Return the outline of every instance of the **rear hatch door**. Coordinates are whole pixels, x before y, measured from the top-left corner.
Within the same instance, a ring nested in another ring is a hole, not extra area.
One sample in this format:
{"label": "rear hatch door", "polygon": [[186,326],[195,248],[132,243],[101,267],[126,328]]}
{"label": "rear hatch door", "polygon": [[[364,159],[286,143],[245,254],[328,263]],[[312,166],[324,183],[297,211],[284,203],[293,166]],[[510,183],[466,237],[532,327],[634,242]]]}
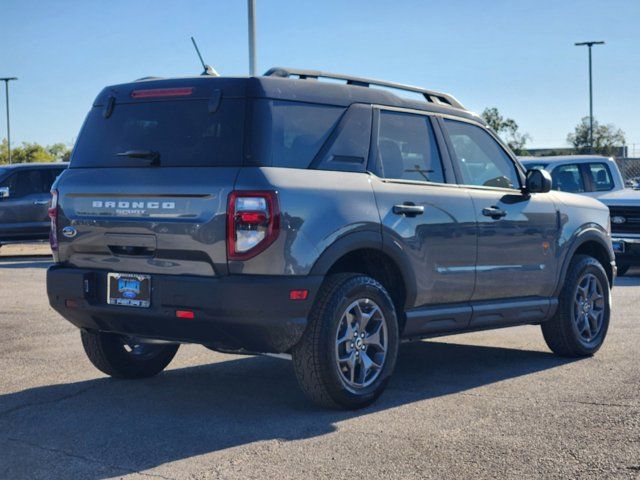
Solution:
{"label": "rear hatch door", "polygon": [[241,166],[245,109],[244,79],[198,79],[140,82],[107,88],[100,94],[86,120],[73,152],[70,168],[62,175],[56,185],[59,195],[59,217],[58,224],[59,260],[71,266],[123,272],[202,275],[211,276],[226,274],[226,202]]}

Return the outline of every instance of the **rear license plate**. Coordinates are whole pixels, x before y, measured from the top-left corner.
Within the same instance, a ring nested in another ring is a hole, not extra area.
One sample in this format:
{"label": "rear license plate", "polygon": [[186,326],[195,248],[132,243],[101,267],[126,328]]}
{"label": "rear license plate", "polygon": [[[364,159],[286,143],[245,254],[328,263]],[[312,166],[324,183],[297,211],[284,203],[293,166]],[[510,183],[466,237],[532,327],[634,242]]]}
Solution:
{"label": "rear license plate", "polygon": [[614,252],[619,253],[624,253],[625,251],[625,242],[623,241],[612,241],[612,245]]}
{"label": "rear license plate", "polygon": [[151,277],[147,275],[124,273],[108,273],[107,303],[113,305],[147,308],[150,306],[150,297]]}

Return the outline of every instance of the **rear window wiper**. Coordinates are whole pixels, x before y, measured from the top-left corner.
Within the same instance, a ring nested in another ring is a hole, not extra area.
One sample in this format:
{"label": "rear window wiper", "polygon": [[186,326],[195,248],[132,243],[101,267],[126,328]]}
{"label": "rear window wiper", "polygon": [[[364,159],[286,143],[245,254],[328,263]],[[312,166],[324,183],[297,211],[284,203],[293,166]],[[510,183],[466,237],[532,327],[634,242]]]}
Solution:
{"label": "rear window wiper", "polygon": [[116,153],[116,156],[121,157],[126,157],[136,159],[146,159],[151,160],[151,165],[160,165],[160,156],[159,152],[155,151],[147,150],[129,150],[124,152]]}

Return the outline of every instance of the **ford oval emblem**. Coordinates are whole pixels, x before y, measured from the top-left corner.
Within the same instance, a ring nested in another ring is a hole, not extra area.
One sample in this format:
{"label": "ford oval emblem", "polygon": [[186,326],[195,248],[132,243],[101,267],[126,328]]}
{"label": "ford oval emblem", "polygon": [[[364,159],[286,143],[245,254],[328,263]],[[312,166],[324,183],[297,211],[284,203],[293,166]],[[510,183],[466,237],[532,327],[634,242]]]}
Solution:
{"label": "ford oval emblem", "polygon": [[73,227],[69,226],[62,228],[62,233],[65,237],[70,238],[72,238],[76,236],[77,234],[77,230]]}

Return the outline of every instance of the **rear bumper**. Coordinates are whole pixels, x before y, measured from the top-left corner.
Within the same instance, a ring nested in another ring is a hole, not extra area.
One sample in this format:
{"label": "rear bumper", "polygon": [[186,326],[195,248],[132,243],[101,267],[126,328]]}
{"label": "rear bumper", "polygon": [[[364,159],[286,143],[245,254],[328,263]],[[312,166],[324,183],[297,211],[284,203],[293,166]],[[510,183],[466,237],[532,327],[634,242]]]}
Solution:
{"label": "rear bumper", "polygon": [[[187,276],[152,275],[151,307],[147,308],[113,306],[106,303],[107,271],[69,268],[56,265],[49,268],[47,275],[47,291],[51,306],[67,320],[82,329],[115,333],[136,337],[203,344],[215,348],[279,353],[286,352],[300,340],[306,326],[308,313],[322,281],[323,276],[265,276],[237,275],[214,278]],[[309,289],[307,300],[289,300],[289,292],[294,289]],[[195,319],[176,318],[176,310],[193,310]]]}
{"label": "rear bumper", "polygon": [[612,241],[616,258],[616,262],[618,266],[636,266],[640,265],[640,237],[634,236],[626,236],[623,234],[612,234]]}

